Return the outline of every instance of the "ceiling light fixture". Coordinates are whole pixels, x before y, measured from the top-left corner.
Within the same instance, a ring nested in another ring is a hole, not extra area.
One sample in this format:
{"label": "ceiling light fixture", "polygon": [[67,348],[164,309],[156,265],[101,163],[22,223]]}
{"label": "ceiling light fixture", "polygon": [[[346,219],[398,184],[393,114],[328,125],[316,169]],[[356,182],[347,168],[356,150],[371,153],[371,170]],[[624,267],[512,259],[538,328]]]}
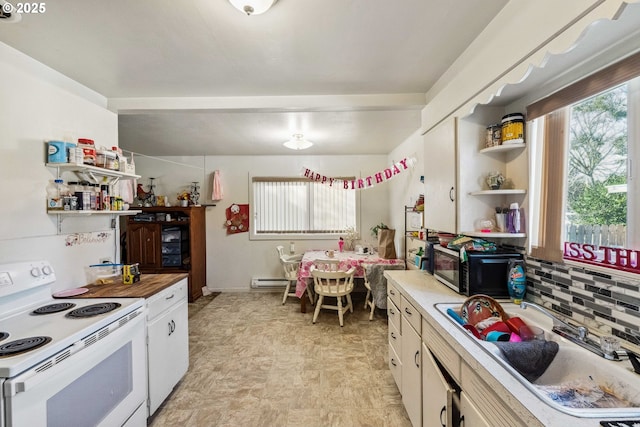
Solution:
{"label": "ceiling light fixture", "polygon": [[268,10],[275,4],[277,0],[229,0],[230,3],[236,8],[247,15],[256,15],[264,13]]}
{"label": "ceiling light fixture", "polygon": [[295,150],[303,150],[310,147],[314,144],[309,141],[304,139],[303,134],[293,134],[290,140],[283,143],[284,146],[290,149]]}

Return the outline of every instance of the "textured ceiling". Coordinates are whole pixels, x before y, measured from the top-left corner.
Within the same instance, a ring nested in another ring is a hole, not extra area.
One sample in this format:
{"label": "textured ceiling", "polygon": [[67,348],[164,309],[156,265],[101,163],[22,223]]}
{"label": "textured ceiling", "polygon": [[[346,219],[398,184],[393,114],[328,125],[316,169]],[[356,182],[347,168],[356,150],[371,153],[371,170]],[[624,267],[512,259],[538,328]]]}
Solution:
{"label": "textured ceiling", "polygon": [[[18,24],[0,23],[0,40],[107,97],[120,116],[120,146],[149,155],[229,154],[292,154],[280,144],[298,131],[316,143],[306,154],[387,153],[419,128],[424,94],[505,4],[505,0],[280,0],[264,15],[245,16],[224,0],[109,0],[58,0],[46,3],[46,13],[24,15]],[[186,98],[207,98],[203,106],[186,111],[173,107]],[[375,102],[364,102],[359,96],[377,94]],[[132,108],[132,100],[143,101],[144,109]],[[158,107],[159,98],[163,99],[168,107]]]}

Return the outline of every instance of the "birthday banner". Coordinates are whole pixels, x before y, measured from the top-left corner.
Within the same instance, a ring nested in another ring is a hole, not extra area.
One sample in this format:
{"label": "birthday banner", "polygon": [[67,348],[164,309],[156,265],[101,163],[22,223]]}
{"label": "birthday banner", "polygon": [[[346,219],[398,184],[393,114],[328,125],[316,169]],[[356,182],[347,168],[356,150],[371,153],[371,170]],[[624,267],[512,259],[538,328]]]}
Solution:
{"label": "birthday banner", "polygon": [[302,168],[301,174],[311,180],[329,185],[330,187],[351,190],[357,190],[371,188],[379,184],[387,181],[406,171],[410,168],[413,168],[416,162],[416,158],[404,158],[390,167],[376,173],[365,178],[346,180],[326,176],[316,172],[308,168]]}

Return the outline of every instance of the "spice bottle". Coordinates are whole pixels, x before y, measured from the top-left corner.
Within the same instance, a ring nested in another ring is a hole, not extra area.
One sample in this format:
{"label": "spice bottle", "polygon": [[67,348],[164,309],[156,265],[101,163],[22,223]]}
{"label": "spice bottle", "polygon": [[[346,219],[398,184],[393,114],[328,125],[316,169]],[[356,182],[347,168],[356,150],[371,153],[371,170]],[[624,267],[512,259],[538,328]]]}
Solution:
{"label": "spice bottle", "polygon": [[103,210],[110,210],[111,208],[111,202],[109,192],[109,186],[105,176],[103,180],[103,184],[101,186],[101,205]]}

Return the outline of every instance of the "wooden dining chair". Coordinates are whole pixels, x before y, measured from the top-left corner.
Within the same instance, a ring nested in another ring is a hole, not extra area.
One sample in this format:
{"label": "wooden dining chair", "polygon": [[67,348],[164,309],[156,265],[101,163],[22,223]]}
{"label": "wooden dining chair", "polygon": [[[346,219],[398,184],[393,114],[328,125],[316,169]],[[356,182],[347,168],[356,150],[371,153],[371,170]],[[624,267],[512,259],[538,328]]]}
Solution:
{"label": "wooden dining chair", "polygon": [[[337,271],[319,270],[314,265],[311,269],[311,273],[314,283],[314,290],[318,298],[313,318],[313,323],[315,324],[321,308],[336,310],[338,314],[340,326],[344,325],[343,315],[347,311],[353,312],[353,306],[350,293],[353,291],[354,283],[354,276],[356,269],[353,267],[346,271]],[[331,297],[336,298],[336,305],[323,304],[325,297]],[[346,297],[347,305],[343,305],[342,297]]]}

